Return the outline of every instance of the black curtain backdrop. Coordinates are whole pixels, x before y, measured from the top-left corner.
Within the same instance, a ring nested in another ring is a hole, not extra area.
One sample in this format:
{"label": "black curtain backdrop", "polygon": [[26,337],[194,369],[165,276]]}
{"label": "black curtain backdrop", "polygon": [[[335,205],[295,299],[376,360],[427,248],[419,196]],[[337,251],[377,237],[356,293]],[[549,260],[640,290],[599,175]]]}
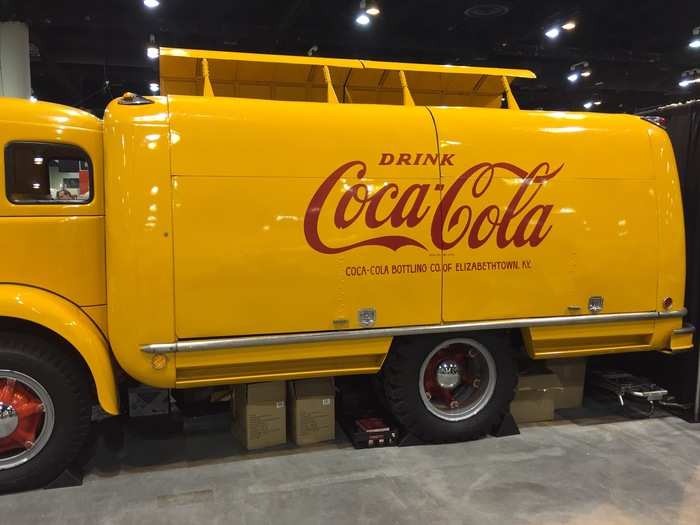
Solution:
{"label": "black curtain backdrop", "polygon": [[[688,321],[700,328],[700,102],[693,103],[666,109],[662,113],[668,120],[668,132],[674,147],[683,196],[686,233],[686,258],[687,262],[686,279],[686,304],[689,311]],[[685,367],[684,371],[679,371],[679,395],[688,400],[697,403],[696,394],[696,383],[699,379],[697,374],[700,342],[700,333],[695,334],[695,351],[682,357],[680,366]],[[694,416],[697,420],[699,406],[695,406]]]}
{"label": "black curtain backdrop", "polygon": [[[645,113],[666,117],[667,130],[674,148],[681,186],[684,208],[686,239],[686,287],[685,304],[688,309],[687,321],[700,329],[700,101],[662,108]],[[648,377],[665,387],[683,403],[696,403],[696,386],[698,379],[698,349],[700,341],[700,333],[696,332],[694,339],[695,351],[671,357],[651,353],[639,364],[643,366]],[[696,418],[698,409],[696,405],[694,412]]]}

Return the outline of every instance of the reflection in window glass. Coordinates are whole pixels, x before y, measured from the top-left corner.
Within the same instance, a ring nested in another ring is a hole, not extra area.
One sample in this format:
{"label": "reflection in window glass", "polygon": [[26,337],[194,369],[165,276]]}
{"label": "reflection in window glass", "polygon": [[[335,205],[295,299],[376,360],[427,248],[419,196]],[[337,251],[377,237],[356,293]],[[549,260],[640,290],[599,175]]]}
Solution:
{"label": "reflection in window glass", "polygon": [[88,156],[80,147],[62,144],[27,142],[12,142],[5,146],[5,177],[7,198],[12,202],[20,204],[37,203],[48,203],[77,204],[89,202],[92,197],[92,166]]}

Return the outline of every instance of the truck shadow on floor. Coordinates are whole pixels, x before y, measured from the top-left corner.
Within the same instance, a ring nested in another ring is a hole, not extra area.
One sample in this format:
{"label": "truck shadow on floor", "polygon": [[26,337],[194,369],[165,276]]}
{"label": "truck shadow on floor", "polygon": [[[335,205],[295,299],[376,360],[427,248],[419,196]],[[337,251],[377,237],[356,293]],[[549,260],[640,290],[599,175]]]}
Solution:
{"label": "truck shadow on floor", "polygon": [[88,446],[84,449],[79,462],[85,474],[106,477],[114,476],[125,470],[130,471],[184,468],[197,464],[284,455],[320,449],[347,448],[352,446],[340,428],[336,429],[336,439],[325,443],[301,447],[291,443],[261,450],[248,451],[236,440],[231,431],[231,418],[228,412],[195,417],[184,417],[178,413],[165,415],[130,418],[125,416],[111,417],[95,423],[92,438]]}

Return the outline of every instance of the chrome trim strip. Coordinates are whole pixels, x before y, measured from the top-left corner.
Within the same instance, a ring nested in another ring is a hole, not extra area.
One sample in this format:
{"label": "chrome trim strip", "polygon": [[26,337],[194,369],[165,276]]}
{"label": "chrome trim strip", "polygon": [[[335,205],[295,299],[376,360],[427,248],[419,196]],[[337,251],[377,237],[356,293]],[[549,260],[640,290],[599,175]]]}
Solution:
{"label": "chrome trim strip", "polygon": [[476,330],[537,327],[648,320],[675,317],[684,317],[687,313],[686,308],[675,311],[661,312],[654,311],[611,314],[593,314],[501,320],[452,323],[403,327],[362,329],[255,336],[244,336],[225,338],[181,340],[174,343],[149,344],[141,346],[142,351],[148,353],[190,352],[248,347],[355,340],[411,335],[434,334]]}
{"label": "chrome trim strip", "polygon": [[680,328],[672,330],[672,335],[680,335],[691,334],[695,333],[695,326],[691,324],[687,323],[681,328]]}

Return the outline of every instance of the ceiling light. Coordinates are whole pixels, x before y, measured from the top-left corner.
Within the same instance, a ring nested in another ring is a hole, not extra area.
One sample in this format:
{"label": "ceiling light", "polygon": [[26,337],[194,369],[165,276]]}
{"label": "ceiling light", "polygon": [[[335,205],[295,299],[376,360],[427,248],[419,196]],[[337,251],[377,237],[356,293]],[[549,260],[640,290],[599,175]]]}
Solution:
{"label": "ceiling light", "polygon": [[602,102],[599,96],[596,94],[589,100],[583,103],[583,107],[587,110],[589,110],[593,108],[594,107],[601,106]]}
{"label": "ceiling light", "polygon": [[693,28],[692,35],[692,39],[688,46],[691,48],[696,49],[700,48],[700,26]]}
{"label": "ceiling light", "polygon": [[560,32],[559,28],[554,27],[556,28],[552,28],[545,32],[545,36],[549,38],[550,39],[555,39],[559,36]]}
{"label": "ceiling light", "polygon": [[368,15],[365,13],[360,13],[355,20],[358,25],[364,26],[368,25],[370,23],[370,19]]}
{"label": "ceiling light", "polygon": [[678,84],[681,87],[686,87],[692,84],[700,83],[700,68],[695,68],[697,69],[693,69],[685,71],[681,74],[681,78]]}
{"label": "ceiling light", "polygon": [[158,0],[143,0],[143,4],[147,7],[152,9],[157,7],[160,5],[160,1]]}
{"label": "ceiling light", "polygon": [[592,73],[588,62],[584,61],[577,63],[570,66],[569,71],[567,78],[572,83],[577,81],[581,78],[585,78],[590,77]]}
{"label": "ceiling light", "polygon": [[149,85],[149,90],[153,93],[157,93],[159,90],[159,84],[155,82],[151,82]]}
{"label": "ceiling light", "polygon": [[380,14],[380,10],[378,7],[374,6],[372,6],[365,11],[366,13],[367,14],[371,16],[376,16]]}
{"label": "ceiling light", "polygon": [[572,30],[576,27],[576,23],[573,21],[568,21],[568,22],[562,25],[561,28],[567,31],[571,31]]}
{"label": "ceiling light", "polygon": [[159,54],[159,50],[157,47],[149,46],[146,51],[147,57],[151,59],[155,59],[158,58]]}

